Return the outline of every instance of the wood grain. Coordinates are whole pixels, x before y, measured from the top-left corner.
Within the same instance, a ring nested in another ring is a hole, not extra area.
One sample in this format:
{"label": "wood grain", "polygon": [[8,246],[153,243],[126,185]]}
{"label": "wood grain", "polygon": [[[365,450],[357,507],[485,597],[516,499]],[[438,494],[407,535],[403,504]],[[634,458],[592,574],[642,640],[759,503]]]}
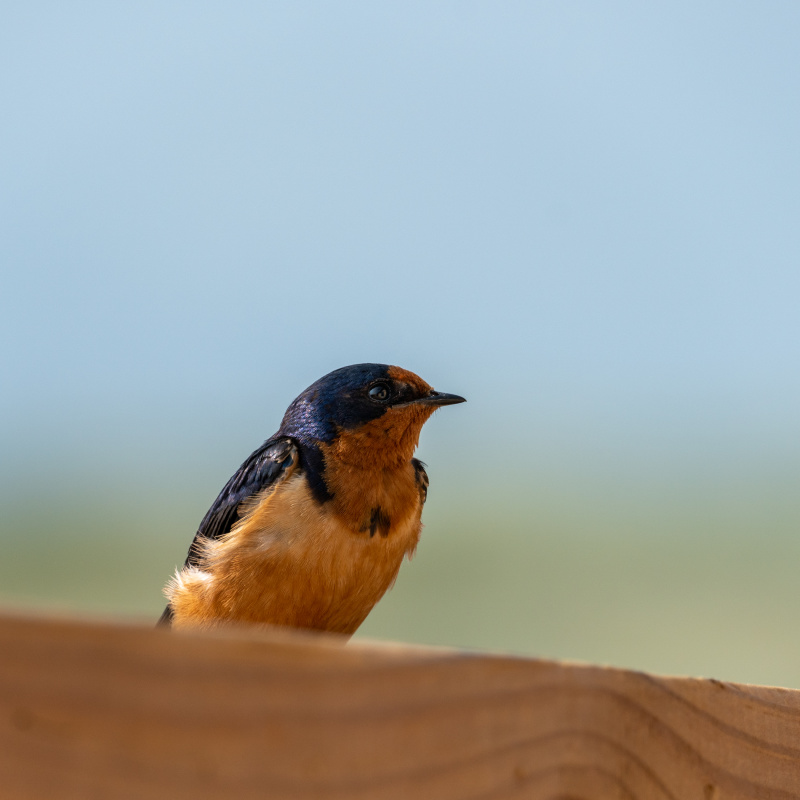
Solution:
{"label": "wood grain", "polygon": [[552,798],[714,800],[733,798],[800,799],[800,691],[664,677],[606,668],[400,646],[344,644],[330,637],[261,630],[183,634],[139,626],[0,617],[0,799],[59,798],[268,798],[300,800]]}

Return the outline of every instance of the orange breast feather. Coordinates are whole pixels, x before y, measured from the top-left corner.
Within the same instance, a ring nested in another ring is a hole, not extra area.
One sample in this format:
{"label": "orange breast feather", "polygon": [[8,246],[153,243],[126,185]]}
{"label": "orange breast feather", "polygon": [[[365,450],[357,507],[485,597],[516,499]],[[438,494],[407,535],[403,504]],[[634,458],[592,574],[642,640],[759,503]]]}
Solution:
{"label": "orange breast feather", "polygon": [[176,576],[168,590],[176,627],[215,625],[222,621],[273,624],[352,634],[395,580],[404,556],[413,554],[420,534],[422,501],[411,462],[388,469],[366,468],[333,460],[325,472],[334,499],[321,504],[312,496],[302,472],[297,471],[263,497],[253,500],[241,520],[221,539],[209,542],[199,568],[187,568]]}

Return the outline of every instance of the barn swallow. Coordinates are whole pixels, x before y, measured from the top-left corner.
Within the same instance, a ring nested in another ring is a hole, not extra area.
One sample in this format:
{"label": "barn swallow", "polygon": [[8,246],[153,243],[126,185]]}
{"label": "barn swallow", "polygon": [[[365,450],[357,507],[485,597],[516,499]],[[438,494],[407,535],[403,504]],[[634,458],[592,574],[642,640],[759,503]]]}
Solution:
{"label": "barn swallow", "polygon": [[264,623],[352,635],[395,580],[404,557],[412,557],[420,537],[422,508],[427,495],[428,479],[423,463],[413,457],[422,426],[437,408],[466,401],[462,396],[438,392],[415,374],[399,367],[379,364],[361,364],[340,368],[317,380],[289,405],[278,432],[257,449],[229,480],[201,522],[184,565],[164,589],[169,603],[159,623],[176,627],[211,627],[223,622]]}

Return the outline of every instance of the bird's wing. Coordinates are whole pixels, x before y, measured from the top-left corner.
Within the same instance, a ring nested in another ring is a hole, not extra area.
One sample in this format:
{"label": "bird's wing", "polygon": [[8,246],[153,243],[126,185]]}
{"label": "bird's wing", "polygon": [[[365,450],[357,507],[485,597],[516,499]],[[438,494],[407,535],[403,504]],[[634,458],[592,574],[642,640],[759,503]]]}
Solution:
{"label": "bird's wing", "polygon": [[426,501],[429,484],[429,479],[425,467],[426,465],[418,459],[414,458],[412,462],[415,471],[415,475],[420,494],[420,498],[423,506]]}
{"label": "bird's wing", "polygon": [[[249,457],[229,480],[212,505],[201,522],[188,553],[184,567],[199,566],[202,558],[203,542],[208,539],[217,539],[229,532],[239,518],[239,509],[242,502],[271,486],[275,486],[292,472],[299,463],[299,453],[297,445],[290,439],[283,437],[273,437],[267,441]],[[172,606],[168,604],[158,623],[159,626],[170,626],[173,618]]]}
{"label": "bird's wing", "polygon": [[238,520],[241,503],[270,486],[278,483],[299,461],[299,453],[296,444],[290,439],[281,437],[270,439],[250,456],[230,479],[212,505],[201,522],[186,559],[185,566],[198,566],[202,548],[202,539],[217,539],[228,533]]}

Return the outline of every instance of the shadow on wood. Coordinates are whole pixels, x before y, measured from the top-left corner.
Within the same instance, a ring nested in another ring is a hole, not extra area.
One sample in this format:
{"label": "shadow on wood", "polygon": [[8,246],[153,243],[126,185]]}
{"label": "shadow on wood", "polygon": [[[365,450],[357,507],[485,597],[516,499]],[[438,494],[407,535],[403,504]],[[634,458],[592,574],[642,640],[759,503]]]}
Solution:
{"label": "shadow on wood", "polygon": [[173,633],[148,627],[0,617],[0,796],[7,800],[57,798],[272,798],[281,799],[486,798],[699,798],[800,798],[800,691],[737,685],[698,679],[666,678],[614,669],[394,645],[341,644],[336,638],[281,631],[232,631],[210,635]]}

